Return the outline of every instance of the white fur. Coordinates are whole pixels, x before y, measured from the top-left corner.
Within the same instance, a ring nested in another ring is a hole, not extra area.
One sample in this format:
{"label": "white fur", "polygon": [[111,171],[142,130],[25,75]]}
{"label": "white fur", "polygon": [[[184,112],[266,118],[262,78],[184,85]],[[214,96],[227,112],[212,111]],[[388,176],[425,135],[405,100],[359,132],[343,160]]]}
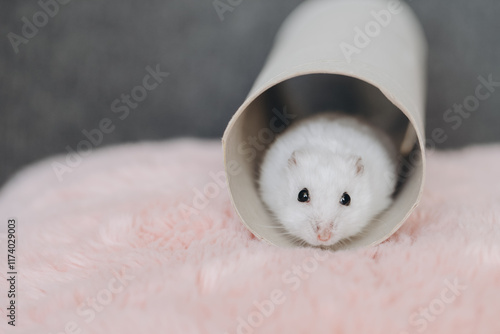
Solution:
{"label": "white fur", "polygon": [[[353,117],[336,113],[324,113],[303,120],[293,125],[277,138],[266,153],[261,166],[259,183],[262,200],[277,220],[281,223],[288,233],[312,245],[332,245],[343,239],[355,236],[379,214],[391,204],[396,181],[395,151],[386,135]],[[297,200],[298,193],[304,188],[308,188],[310,196],[310,203],[302,203]],[[351,196],[350,206],[343,206],[338,202],[345,191]],[[320,241],[317,234],[325,232],[331,233],[330,241]],[[358,174],[356,163],[360,157],[363,168]],[[288,161],[293,153],[296,163]]]}

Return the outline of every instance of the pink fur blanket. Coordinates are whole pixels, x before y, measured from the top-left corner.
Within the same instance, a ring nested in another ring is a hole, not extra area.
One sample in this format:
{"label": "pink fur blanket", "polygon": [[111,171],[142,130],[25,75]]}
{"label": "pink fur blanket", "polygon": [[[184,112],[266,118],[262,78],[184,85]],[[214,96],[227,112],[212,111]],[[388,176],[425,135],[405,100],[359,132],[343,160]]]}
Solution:
{"label": "pink fur blanket", "polygon": [[[59,182],[53,169],[53,161],[64,162],[64,157],[50,158],[26,169],[5,186],[0,196],[1,230],[0,267],[0,333],[23,333],[52,334],[69,333],[364,333],[500,333],[500,145],[481,146],[453,152],[428,152],[428,173],[422,202],[403,227],[387,241],[375,247],[333,253],[309,249],[281,249],[257,240],[241,224],[231,205],[225,185],[217,181],[223,168],[220,142],[178,140],[161,143],[144,143],[100,149],[87,156]],[[9,217],[17,217],[17,246],[16,328],[8,325],[6,224]],[[193,202],[199,192],[212,182],[212,196]]]}

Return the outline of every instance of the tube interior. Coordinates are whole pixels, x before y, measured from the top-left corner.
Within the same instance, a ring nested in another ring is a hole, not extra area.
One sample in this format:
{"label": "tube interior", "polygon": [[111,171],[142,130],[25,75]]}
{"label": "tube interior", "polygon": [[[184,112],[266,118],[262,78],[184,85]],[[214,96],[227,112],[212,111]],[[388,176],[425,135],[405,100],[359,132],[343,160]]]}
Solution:
{"label": "tube interior", "polygon": [[[257,183],[259,168],[264,152],[276,137],[295,121],[312,114],[327,111],[341,111],[362,117],[375,126],[380,128],[388,134],[398,149],[413,126],[403,112],[395,106],[375,87],[359,79],[341,75],[325,74],[310,74],[286,80],[268,89],[251,102],[234,123],[226,142],[226,167],[230,162],[240,167],[239,173],[228,173],[229,187],[236,208],[245,225],[257,236],[279,246],[295,246],[293,243],[271,226],[279,225],[271,217],[260,199]],[[393,205],[371,223],[362,237],[354,238],[342,248],[348,248],[364,246],[377,243],[389,236],[400,226],[416,202],[423,176],[422,155],[417,140],[413,138],[414,143],[411,151],[399,156],[399,173],[400,178]]]}

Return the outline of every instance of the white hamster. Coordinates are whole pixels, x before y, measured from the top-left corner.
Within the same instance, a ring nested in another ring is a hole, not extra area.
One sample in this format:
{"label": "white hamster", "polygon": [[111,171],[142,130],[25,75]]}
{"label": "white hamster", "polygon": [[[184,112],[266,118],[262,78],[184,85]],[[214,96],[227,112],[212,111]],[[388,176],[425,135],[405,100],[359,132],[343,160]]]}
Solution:
{"label": "white hamster", "polygon": [[261,198],[276,219],[291,237],[315,246],[329,246],[359,234],[374,218],[391,204],[396,182],[396,152],[392,143],[385,134],[351,116],[331,112],[312,116],[296,123],[275,139],[265,154],[260,168],[259,183]]}

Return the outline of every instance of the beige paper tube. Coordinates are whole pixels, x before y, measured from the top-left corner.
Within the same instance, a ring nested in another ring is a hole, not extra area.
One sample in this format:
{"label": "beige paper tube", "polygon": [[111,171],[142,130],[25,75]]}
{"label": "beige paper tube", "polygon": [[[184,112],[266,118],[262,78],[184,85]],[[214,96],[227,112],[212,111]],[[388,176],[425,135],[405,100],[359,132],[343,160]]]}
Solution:
{"label": "beige paper tube", "polygon": [[269,226],[277,225],[260,199],[257,184],[259,165],[265,150],[286,126],[304,116],[326,110],[340,110],[357,115],[386,131],[400,151],[398,175],[400,180],[392,206],[371,223],[363,234],[342,246],[336,246],[331,249],[360,247],[379,244],[394,233],[405,221],[418,203],[422,192],[425,169],[424,121],[426,53],[426,43],[419,23],[409,7],[402,1],[311,0],[303,3],[286,19],[277,36],[274,47],[263,69],[246,99],[231,119],[223,136],[223,146],[227,180],[232,202],[244,225],[256,236],[274,245],[288,247],[296,245],[285,236]]}

